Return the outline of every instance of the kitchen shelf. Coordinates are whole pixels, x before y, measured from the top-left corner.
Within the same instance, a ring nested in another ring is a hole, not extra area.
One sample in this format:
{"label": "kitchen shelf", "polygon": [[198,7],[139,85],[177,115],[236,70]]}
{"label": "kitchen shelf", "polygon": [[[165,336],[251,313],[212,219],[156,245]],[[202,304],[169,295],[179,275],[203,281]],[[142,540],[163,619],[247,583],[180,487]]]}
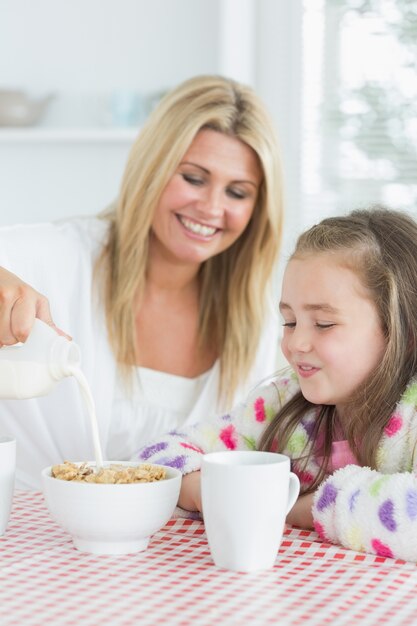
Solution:
{"label": "kitchen shelf", "polygon": [[140,130],[137,128],[117,128],[87,127],[83,128],[77,127],[72,128],[56,127],[6,128],[0,128],[0,144],[7,143],[80,143],[84,142],[101,143],[132,143]]}

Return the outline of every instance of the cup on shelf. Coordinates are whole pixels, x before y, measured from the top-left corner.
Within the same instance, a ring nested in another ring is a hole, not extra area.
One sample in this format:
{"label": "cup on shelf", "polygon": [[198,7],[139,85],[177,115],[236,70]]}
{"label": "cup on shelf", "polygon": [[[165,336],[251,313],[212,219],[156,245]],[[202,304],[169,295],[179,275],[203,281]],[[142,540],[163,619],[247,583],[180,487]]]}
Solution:
{"label": "cup on shelf", "polygon": [[7,436],[0,436],[0,537],[4,534],[9,520],[13,497],[14,489],[16,461],[16,442],[14,438]]}
{"label": "cup on shelf", "polygon": [[230,570],[250,572],[273,567],[282,539],[286,516],[294,504],[299,494],[300,485],[298,477],[290,471],[290,460],[286,455],[260,451],[229,451],[208,454],[203,457],[201,472],[202,505],[205,528],[212,557],[216,566]]}
{"label": "cup on shelf", "polygon": [[144,102],[142,97],[138,92],[130,91],[114,91],[110,97],[110,109],[111,123],[117,127],[129,127],[136,126],[142,122],[144,115]]}

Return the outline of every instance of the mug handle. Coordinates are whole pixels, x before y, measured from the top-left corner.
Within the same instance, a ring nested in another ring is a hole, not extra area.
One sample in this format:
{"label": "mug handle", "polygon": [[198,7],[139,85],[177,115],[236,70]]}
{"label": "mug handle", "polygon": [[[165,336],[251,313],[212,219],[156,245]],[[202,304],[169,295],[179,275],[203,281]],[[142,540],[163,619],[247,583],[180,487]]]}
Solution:
{"label": "mug handle", "polygon": [[300,489],[300,482],[298,476],[292,472],[290,472],[289,477],[289,486],[288,501],[286,514],[287,515],[294,505],[299,495]]}

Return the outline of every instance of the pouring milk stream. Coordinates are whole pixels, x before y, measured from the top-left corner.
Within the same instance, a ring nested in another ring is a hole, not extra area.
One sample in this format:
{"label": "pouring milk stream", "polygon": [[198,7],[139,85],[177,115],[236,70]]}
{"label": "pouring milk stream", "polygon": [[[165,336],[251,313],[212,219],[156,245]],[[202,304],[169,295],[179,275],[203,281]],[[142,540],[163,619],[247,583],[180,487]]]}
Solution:
{"label": "pouring milk stream", "polygon": [[57,334],[55,330],[40,320],[36,318],[32,330],[25,343],[0,348],[0,398],[26,399],[45,395],[54,388],[58,381],[67,376],[73,376],[77,382],[89,415],[97,469],[103,467],[103,461],[94,402],[88,383],[80,368],[81,356],[80,350],[77,344]]}

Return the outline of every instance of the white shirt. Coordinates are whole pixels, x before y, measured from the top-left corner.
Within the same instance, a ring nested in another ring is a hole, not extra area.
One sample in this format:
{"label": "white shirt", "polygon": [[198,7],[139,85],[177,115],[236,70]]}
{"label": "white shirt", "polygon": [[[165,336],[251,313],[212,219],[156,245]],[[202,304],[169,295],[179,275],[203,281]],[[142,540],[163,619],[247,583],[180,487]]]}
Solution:
{"label": "white shirt", "polygon": [[[136,368],[131,397],[127,394],[121,376],[116,376],[116,381],[111,422],[105,458],[116,460],[123,460],[130,459],[137,450],[145,443],[162,434],[176,429],[188,422],[199,397],[210,378],[211,370],[193,379],[178,376],[145,368]],[[206,415],[195,415],[196,420],[203,419]]]}

